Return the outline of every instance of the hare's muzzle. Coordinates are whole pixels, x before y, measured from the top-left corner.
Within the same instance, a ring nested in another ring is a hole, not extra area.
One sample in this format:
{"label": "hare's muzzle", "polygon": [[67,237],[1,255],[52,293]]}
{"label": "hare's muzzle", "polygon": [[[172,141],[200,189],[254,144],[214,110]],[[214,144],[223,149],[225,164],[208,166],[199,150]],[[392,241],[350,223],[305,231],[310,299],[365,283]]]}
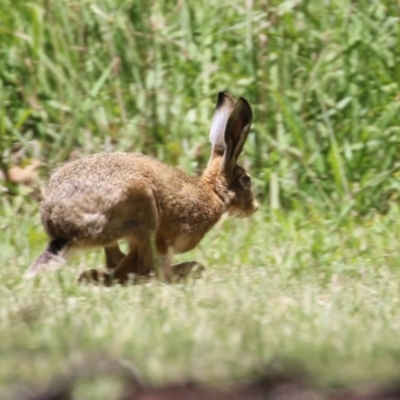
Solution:
{"label": "hare's muzzle", "polygon": [[253,211],[254,212],[255,212],[259,209],[259,205],[257,201],[254,200],[252,205]]}

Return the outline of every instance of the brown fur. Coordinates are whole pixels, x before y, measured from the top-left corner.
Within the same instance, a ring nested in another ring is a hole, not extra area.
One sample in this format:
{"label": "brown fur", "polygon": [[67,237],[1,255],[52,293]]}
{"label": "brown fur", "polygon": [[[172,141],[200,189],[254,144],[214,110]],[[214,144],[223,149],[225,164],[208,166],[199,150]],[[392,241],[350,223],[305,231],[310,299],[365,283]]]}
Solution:
{"label": "brown fur", "polygon": [[[56,171],[51,177],[46,195],[41,205],[42,222],[50,238],[50,243],[47,249],[30,268],[29,275],[35,275],[43,270],[55,268],[66,260],[70,250],[103,247],[106,254],[106,266],[114,271],[114,278],[120,282],[127,281],[129,274],[145,275],[155,271],[154,246],[161,259],[165,275],[173,273],[170,255],[192,250],[225,212],[241,217],[248,216],[259,208],[253,197],[251,185],[244,184],[243,176],[249,176],[244,169],[236,165],[236,160],[246,139],[251,122],[251,109],[247,102],[241,98],[236,104],[228,93],[220,92],[212,129],[218,137],[218,143],[214,139],[212,156],[201,178],[192,178],[180,171],[143,154],[118,152],[95,154],[67,164]],[[110,275],[90,271],[80,278],[96,280],[103,279],[111,283]],[[126,239],[130,246],[129,254],[125,256],[117,246],[120,239]],[[232,150],[231,156],[221,149],[222,134],[225,142],[230,141],[225,147]],[[227,123],[231,124],[232,140],[226,127]]]}

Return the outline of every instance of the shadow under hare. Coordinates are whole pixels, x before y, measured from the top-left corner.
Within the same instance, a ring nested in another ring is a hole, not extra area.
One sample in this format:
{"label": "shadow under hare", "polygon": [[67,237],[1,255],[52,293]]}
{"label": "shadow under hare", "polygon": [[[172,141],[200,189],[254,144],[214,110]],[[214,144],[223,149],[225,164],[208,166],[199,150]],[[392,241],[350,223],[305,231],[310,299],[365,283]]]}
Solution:
{"label": "shadow under hare", "polygon": [[[167,279],[186,276],[193,269],[204,269],[195,262],[188,262],[172,266],[172,255],[192,250],[225,212],[237,217],[247,217],[256,211],[259,207],[254,198],[249,174],[236,163],[248,136],[252,120],[252,111],[248,102],[242,98],[237,101],[227,92],[220,91],[210,132],[212,151],[206,168],[200,177],[194,178],[153,158],[137,153],[116,152],[95,154],[66,164],[54,172],[50,180],[46,194],[41,204],[41,218],[50,240],[47,248],[27,271],[26,276],[31,277],[43,272],[57,268],[64,264],[76,250],[104,247],[108,272],[93,270],[86,271],[80,276],[81,281],[100,281],[107,286],[113,282],[122,283],[138,277],[156,274]],[[128,255],[119,249],[118,240],[126,240],[129,245]]]}

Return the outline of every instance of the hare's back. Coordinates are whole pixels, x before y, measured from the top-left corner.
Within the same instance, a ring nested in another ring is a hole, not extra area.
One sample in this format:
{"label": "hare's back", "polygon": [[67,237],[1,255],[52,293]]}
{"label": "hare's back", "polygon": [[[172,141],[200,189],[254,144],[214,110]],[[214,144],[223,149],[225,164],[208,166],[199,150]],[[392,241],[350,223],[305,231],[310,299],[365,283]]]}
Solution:
{"label": "hare's back", "polygon": [[58,169],[52,176],[48,185],[47,194],[48,197],[53,196],[57,197],[74,196],[82,192],[86,193],[106,195],[110,191],[116,191],[123,190],[134,191],[144,185],[149,185],[158,191],[161,196],[164,187],[171,188],[171,182],[175,183],[177,187],[188,185],[193,183],[194,180],[178,169],[169,166],[151,157],[138,153],[112,152],[114,153],[101,153],[86,157],[66,164]]}
{"label": "hare's back", "polygon": [[156,180],[162,172],[171,168],[150,157],[137,153],[131,153],[115,152],[113,153],[101,153],[86,157],[66,164],[55,171],[51,177],[47,190],[45,200],[62,202],[68,199],[73,199],[78,198],[90,203],[94,200],[100,207],[102,200],[119,198],[123,193],[127,194],[139,189],[143,186],[151,186],[156,185]]}
{"label": "hare's back", "polygon": [[83,180],[96,181],[102,179],[108,179],[112,181],[116,179],[131,177],[136,173],[153,167],[154,164],[163,164],[158,161],[148,156],[138,153],[110,152],[112,153],[100,153],[88,156],[65,164],[59,168],[53,173],[50,181],[50,185],[56,181],[78,181]]}

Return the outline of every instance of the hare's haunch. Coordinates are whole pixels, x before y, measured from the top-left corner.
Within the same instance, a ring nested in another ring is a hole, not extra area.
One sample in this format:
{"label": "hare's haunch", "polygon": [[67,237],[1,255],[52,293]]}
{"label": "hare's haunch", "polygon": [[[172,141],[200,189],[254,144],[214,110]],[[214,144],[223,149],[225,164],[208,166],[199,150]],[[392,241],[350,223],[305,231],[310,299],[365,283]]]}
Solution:
{"label": "hare's haunch", "polygon": [[[66,262],[76,250],[103,247],[105,251],[107,268],[112,274],[93,271],[86,271],[80,279],[98,280],[103,279],[106,284],[113,280],[123,283],[131,276],[146,276],[156,271],[156,265],[160,264],[163,277],[182,274],[199,264],[192,262],[172,266],[172,255],[193,249],[225,212],[238,217],[247,217],[259,208],[253,196],[250,177],[244,168],[236,164],[248,135],[252,120],[252,111],[247,101],[242,98],[235,102],[231,95],[220,91],[210,133],[212,150],[209,162],[200,178],[193,178],[153,158],[141,154],[120,152],[95,154],[66,164],[52,175],[41,208],[42,222],[51,240],[43,254],[28,268],[27,276],[31,277],[45,271],[57,268]],[[128,254],[123,254],[118,245],[118,240],[126,240],[129,244]]]}

